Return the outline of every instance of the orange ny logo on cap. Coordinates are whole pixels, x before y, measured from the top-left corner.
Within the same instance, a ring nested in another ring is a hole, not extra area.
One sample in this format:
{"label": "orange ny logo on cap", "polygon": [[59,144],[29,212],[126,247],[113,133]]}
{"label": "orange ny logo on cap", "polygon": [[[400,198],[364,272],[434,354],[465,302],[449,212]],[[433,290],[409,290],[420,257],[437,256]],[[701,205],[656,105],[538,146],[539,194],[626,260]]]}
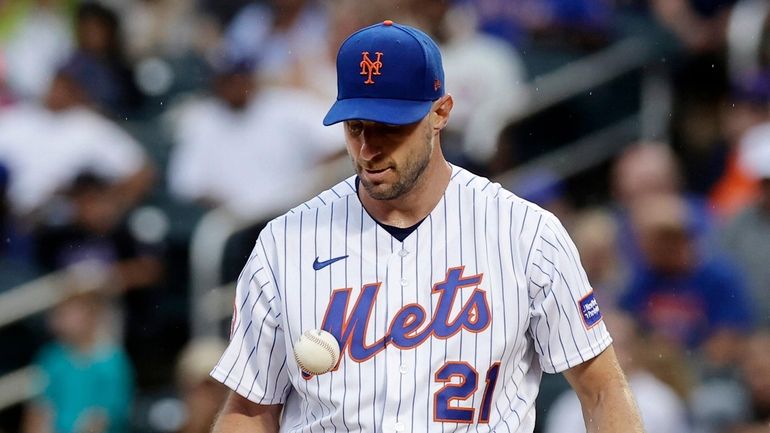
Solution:
{"label": "orange ny logo on cap", "polygon": [[361,70],[360,75],[368,75],[367,80],[363,83],[368,84],[373,84],[372,75],[381,75],[380,69],[383,65],[382,61],[381,63],[382,52],[375,52],[376,56],[376,60],[372,61],[369,57],[369,52],[365,51],[362,54],[362,60],[360,63]]}

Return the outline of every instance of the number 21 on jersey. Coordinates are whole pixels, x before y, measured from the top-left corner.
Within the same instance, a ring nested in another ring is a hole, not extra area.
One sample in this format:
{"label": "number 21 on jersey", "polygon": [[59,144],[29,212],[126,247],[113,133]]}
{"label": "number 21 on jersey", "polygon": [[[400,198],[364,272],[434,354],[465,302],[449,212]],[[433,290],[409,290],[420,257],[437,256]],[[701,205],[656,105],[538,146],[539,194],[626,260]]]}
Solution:
{"label": "number 21 on jersey", "polygon": [[[434,375],[434,381],[446,384],[434,394],[434,422],[473,423],[475,416],[475,408],[456,406],[452,404],[454,400],[464,401],[471,397],[478,389],[478,372],[467,362],[450,362],[445,363]],[[487,371],[480,411],[478,418],[478,423],[488,423],[493,392],[497,381],[500,364],[499,361],[492,364]],[[460,383],[452,383],[453,378],[458,378]]]}

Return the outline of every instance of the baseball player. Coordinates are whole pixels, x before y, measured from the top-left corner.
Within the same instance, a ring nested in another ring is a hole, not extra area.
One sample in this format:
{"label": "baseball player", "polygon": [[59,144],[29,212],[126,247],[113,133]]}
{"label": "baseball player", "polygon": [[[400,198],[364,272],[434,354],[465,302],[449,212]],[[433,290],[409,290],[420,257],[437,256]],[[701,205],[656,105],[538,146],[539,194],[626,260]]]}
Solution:
{"label": "baseball player", "polygon": [[[343,42],[337,57],[338,97],[323,122],[328,125],[344,121],[346,143],[356,174],[269,223],[260,235],[238,281],[231,342],[211,375],[232,390],[213,432],[532,432],[535,424],[535,402],[542,373],[564,372],[581,400],[588,432],[642,432],[641,422],[611,346],[611,340],[573,244],[556,217],[504,190],[501,186],[448,163],[441,154],[440,133],[449,120],[454,101],[446,91],[439,47],[424,33],[411,27],[386,21],[356,32]],[[340,348],[339,360],[331,371],[313,376],[299,367],[293,348],[304,331],[321,329],[332,335]]]}

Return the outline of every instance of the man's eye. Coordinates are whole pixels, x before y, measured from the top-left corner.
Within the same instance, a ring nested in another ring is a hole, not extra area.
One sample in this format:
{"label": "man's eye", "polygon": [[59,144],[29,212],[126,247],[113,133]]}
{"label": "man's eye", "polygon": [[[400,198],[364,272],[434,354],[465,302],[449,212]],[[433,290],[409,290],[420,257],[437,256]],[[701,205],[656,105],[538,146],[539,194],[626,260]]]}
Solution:
{"label": "man's eye", "polygon": [[363,129],[362,125],[358,123],[350,123],[352,124],[348,124],[348,128],[351,134],[354,135],[360,135]]}

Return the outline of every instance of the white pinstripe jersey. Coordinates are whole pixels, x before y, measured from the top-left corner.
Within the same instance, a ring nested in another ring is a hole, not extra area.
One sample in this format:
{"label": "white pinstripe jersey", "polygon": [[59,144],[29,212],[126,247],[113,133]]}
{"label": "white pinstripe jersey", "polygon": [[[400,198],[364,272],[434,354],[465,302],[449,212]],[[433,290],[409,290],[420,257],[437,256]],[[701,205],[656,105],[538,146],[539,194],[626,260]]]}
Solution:
{"label": "white pinstripe jersey", "polygon": [[[369,216],[357,198],[353,176],[270,223],[262,232],[238,282],[230,345],[212,372],[213,377],[257,404],[285,404],[280,432],[532,432],[535,420],[534,404],[542,372],[561,372],[601,353],[611,342],[574,246],[556,217],[485,179],[455,166],[445,194],[426,219],[401,243]],[[343,352],[336,370],[319,376],[304,376],[293,359],[293,344],[305,330],[324,328],[336,337]]]}

